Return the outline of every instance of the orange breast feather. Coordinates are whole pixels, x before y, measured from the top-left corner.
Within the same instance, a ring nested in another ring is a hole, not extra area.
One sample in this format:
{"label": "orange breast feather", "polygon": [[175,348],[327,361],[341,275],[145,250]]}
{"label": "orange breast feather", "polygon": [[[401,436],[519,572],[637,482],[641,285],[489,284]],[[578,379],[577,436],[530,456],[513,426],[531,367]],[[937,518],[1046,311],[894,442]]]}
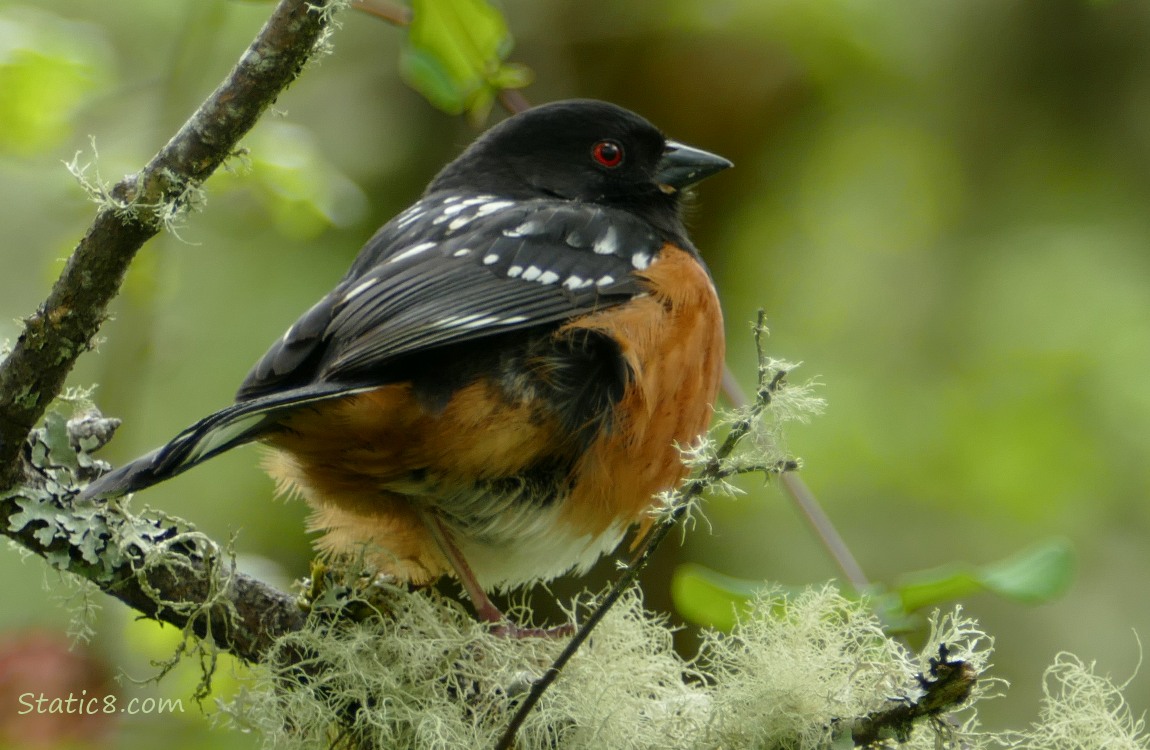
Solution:
{"label": "orange breast feather", "polygon": [[688,253],[666,245],[657,261],[642,274],[651,286],[648,296],[575,322],[572,326],[610,331],[617,338],[636,378],[619,405],[617,428],[599,438],[590,448],[579,467],[580,478],[567,505],[566,519],[574,526],[594,533],[620,518],[648,525],[651,519],[644,515],[655,493],[675,486],[685,474],[678,446],[688,447],[706,430],[712,414],[724,364],[725,346],[721,309],[709,275]]}
{"label": "orange breast feather", "polygon": [[[555,418],[528,399],[512,404],[493,382],[482,380],[463,387],[442,410],[427,408],[413,393],[410,384],[389,385],[370,392],[302,409],[285,420],[286,430],[266,440],[275,450],[264,465],[284,490],[301,493],[313,507],[312,528],[326,532],[318,546],[325,551],[347,553],[362,549],[381,571],[421,583],[451,571],[425,527],[422,514],[433,511],[428,482],[449,485],[510,476],[565,448],[570,442]],[[609,334],[618,342],[634,376],[616,409],[612,426],[589,445],[576,465],[569,495],[530,518],[519,517],[508,523],[523,529],[522,550],[476,548],[474,539],[457,538],[481,581],[508,584],[557,575],[574,565],[586,566],[632,522],[649,523],[644,514],[654,493],[674,486],[685,474],[676,445],[689,445],[708,427],[724,361],[722,317],[711,279],[689,254],[668,246],[643,274],[651,289],[646,296],[572,322],[558,334],[584,328]],[[566,553],[572,560],[554,560]]]}

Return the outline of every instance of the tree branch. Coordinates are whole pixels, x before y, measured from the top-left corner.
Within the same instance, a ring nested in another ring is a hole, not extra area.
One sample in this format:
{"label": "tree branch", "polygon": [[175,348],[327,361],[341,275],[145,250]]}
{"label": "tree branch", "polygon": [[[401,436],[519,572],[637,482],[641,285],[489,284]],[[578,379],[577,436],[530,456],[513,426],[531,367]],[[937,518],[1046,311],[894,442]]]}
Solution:
{"label": "tree branch", "polygon": [[291,596],[234,570],[220,547],[184,522],[155,513],[135,515],[116,503],[75,504],[73,487],[90,477],[95,463],[86,454],[108,438],[115,426],[99,417],[66,425],[52,414],[42,429],[31,430],[60,392],[77,358],[89,349],[134,256],[144,243],[188,209],[201,184],[235,151],[239,141],[317,52],[321,51],[339,0],[282,0],[229,75],[142,170],[99,194],[101,207],[44,303],[24,321],[24,329],[8,357],[0,365],[0,518],[0,532],[60,569],[78,574],[145,615],[185,628],[248,660],[257,660],[277,636],[301,628],[305,615]]}
{"label": "tree branch", "polygon": [[[842,573],[844,578],[858,594],[870,590],[870,582],[857,560],[814,494],[795,472],[782,473],[780,482],[783,488],[811,526],[817,538]],[[748,404],[748,399],[728,365],[723,371],[722,392],[733,408],[738,409]]]}
{"label": "tree branch", "polygon": [[211,638],[217,645],[247,661],[258,661],[270,648],[275,638],[302,628],[307,615],[292,596],[236,571],[227,551],[186,522],[152,511],[137,515],[118,502],[74,502],[76,490],[107,466],[88,456],[110,438],[116,424],[94,412],[67,422],[58,413],[50,412],[43,426],[33,431],[21,454],[25,483],[0,495],[0,509],[5,519],[0,532],[22,546],[44,557],[51,566],[80,576],[145,615],[178,626],[202,638]]}
{"label": "tree branch", "polygon": [[189,201],[204,180],[233,153],[238,142],[317,51],[330,26],[330,13],[335,0],[281,0],[262,30],[227,77],[174,136],[140,172],[124,179],[101,196],[101,208],[48,296],[36,312],[24,320],[24,329],[10,354],[0,365],[0,492],[20,481],[18,455],[27,435],[60,391],[77,358],[88,349],[106,316],[107,306],[118,292],[128,266],[141,246],[189,206]]}
{"label": "tree branch", "polygon": [[925,718],[935,719],[941,722],[946,713],[960,708],[970,699],[979,675],[976,669],[967,661],[950,659],[948,645],[940,644],[938,656],[930,659],[928,675],[918,675],[920,694],[917,699],[898,702],[888,709],[874,712],[855,721],[850,729],[853,743],[856,747],[873,747],[883,739],[895,738],[900,742],[908,741],[916,723]]}

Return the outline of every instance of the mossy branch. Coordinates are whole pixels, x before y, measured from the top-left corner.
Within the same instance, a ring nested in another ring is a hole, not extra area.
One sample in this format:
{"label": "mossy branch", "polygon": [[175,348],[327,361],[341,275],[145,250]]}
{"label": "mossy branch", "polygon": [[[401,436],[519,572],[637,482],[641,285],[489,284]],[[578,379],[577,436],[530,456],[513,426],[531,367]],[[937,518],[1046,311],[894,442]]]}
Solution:
{"label": "mossy branch", "polygon": [[145,167],[100,195],[100,209],[48,296],[36,312],[25,319],[23,330],[7,358],[0,365],[0,492],[21,482],[19,454],[26,437],[60,391],[78,356],[90,349],[110,303],[118,292],[129,264],[143,244],[185,211],[199,187],[236,149],[239,141],[320,48],[330,28],[332,0],[281,0],[260,32],[227,77]]}
{"label": "mossy branch", "polygon": [[67,422],[54,411],[28,439],[21,454],[25,483],[0,495],[0,505],[5,517],[0,532],[21,546],[44,557],[51,567],[77,575],[148,617],[174,625],[249,662],[259,661],[272,647],[277,638],[304,627],[306,616],[294,597],[235,570],[228,551],[184,521],[153,511],[136,514],[121,502],[74,502],[76,490],[106,466],[88,456],[110,438],[116,423],[93,412]]}
{"label": "mossy branch", "polygon": [[311,58],[323,50],[339,0],[281,0],[259,33],[226,78],[144,168],[110,188],[95,187],[100,209],[43,304],[24,321],[23,331],[0,367],[0,517],[0,532],[56,567],[79,575],[148,616],[182,627],[248,660],[258,660],[278,635],[301,627],[304,617],[292,597],[235,571],[216,544],[181,521],[154,514],[135,515],[117,504],[76,505],[72,489],[92,468],[86,450],[107,439],[115,425],[98,417],[67,424],[51,414],[43,429],[32,430],[61,390],[77,358],[90,348],[132,260],[144,243],[188,210],[202,183],[237,149],[238,143]]}
{"label": "mossy branch", "polygon": [[963,706],[970,699],[979,678],[979,671],[968,661],[951,659],[948,645],[942,642],[938,649],[938,656],[929,659],[929,672],[917,676],[921,695],[916,699],[908,699],[897,702],[892,707],[873,712],[852,722],[844,722],[850,729],[851,740],[856,747],[873,747],[881,741],[893,739],[901,743],[909,739],[917,723],[927,718],[942,722],[948,713]]}

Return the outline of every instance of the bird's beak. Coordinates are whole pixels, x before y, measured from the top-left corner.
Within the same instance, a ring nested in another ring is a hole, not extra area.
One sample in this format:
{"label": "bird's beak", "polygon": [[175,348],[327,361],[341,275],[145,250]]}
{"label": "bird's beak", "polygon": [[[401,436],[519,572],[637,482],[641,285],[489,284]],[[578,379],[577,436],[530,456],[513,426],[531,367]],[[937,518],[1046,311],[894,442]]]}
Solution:
{"label": "bird's beak", "polygon": [[655,180],[663,192],[670,194],[696,183],[707,177],[732,166],[732,162],[715,154],[672,141],[668,141],[657,167]]}

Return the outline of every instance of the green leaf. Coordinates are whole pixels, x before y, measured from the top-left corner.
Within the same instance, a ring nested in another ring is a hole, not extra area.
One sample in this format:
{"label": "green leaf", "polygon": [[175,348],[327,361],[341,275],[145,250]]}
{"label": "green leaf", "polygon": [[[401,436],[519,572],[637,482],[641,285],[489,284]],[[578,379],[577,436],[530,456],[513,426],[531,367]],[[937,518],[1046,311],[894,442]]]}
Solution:
{"label": "green leaf", "polygon": [[485,0],[413,0],[412,18],[401,60],[401,71],[407,83],[422,94],[436,107],[450,114],[470,113],[474,120],[485,116],[500,89],[526,86],[531,80],[531,71],[523,65],[503,63],[513,46],[513,41],[502,14]]}
{"label": "green leaf", "polygon": [[28,5],[0,9],[0,106],[0,153],[12,153],[25,156],[53,149],[72,132],[72,116],[86,98],[103,87],[110,75],[110,49],[97,29],[37,9]]}
{"label": "green leaf", "polygon": [[[955,563],[904,575],[899,585],[888,591],[878,583],[865,593],[882,616],[889,630],[904,631],[911,629],[920,620],[911,613],[984,592],[1025,604],[1037,604],[1051,601],[1064,593],[1073,579],[1075,564],[1073,550],[1069,542],[1059,537],[1040,542],[1000,561],[981,566]],[[727,576],[693,562],[677,567],[672,579],[672,597],[676,608],[688,621],[726,631],[733,627],[739,615],[747,609],[749,601],[768,587],[766,582]]]}
{"label": "green leaf", "polygon": [[451,115],[463,114],[466,102],[466,94],[461,87],[438,62],[434,56],[425,50],[408,48],[403,51],[401,61],[403,75],[408,84],[421,93],[435,107]]}
{"label": "green leaf", "polygon": [[1057,598],[1069,587],[1074,575],[1075,561],[1072,547],[1068,541],[1060,538],[1053,538],[1038,543],[1000,561],[979,567],[963,563],[956,563],[929,570],[906,575],[895,590],[901,599],[904,610],[910,612],[981,592],[991,592],[1004,598],[1028,604],[1044,603]]}
{"label": "green leaf", "polygon": [[980,591],[982,587],[976,573],[970,565],[955,563],[928,570],[905,574],[896,589],[902,608],[906,612],[911,612],[948,601],[963,598]]}
{"label": "green leaf", "polygon": [[1053,538],[1038,543],[1002,561],[984,567],[981,574],[981,581],[985,588],[1001,596],[1028,603],[1044,603],[1061,596],[1069,587],[1073,580],[1076,566],[1076,561],[1072,545],[1067,539]]}
{"label": "green leaf", "polygon": [[747,610],[749,601],[760,591],[766,588],[765,583],[724,575],[699,564],[687,563],[677,567],[673,575],[671,586],[672,598],[676,609],[688,620],[697,624],[722,630],[730,630],[735,625],[739,614]]}

